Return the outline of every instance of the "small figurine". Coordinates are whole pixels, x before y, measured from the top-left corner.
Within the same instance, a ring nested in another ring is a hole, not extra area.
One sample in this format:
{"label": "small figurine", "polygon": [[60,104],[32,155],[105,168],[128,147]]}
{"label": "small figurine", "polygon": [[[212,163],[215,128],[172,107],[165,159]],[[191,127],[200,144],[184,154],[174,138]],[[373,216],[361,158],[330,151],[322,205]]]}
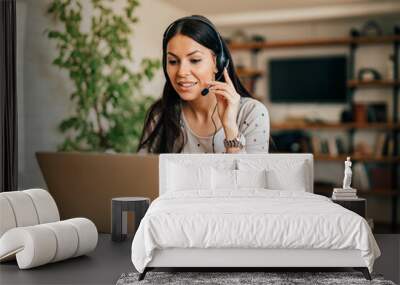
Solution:
{"label": "small figurine", "polygon": [[345,167],[343,183],[343,189],[347,189],[348,190],[353,188],[349,185],[351,185],[352,175],[352,168],[351,170],[352,162],[350,161],[350,157],[347,157],[347,159],[345,162]]}
{"label": "small figurine", "polygon": [[352,163],[349,156],[346,160],[344,163],[345,163],[345,168],[344,175],[343,184],[342,188],[334,188],[334,190],[332,194],[332,199],[335,200],[353,200],[358,198],[357,195],[357,189],[351,187],[352,173],[352,168],[351,170]]}

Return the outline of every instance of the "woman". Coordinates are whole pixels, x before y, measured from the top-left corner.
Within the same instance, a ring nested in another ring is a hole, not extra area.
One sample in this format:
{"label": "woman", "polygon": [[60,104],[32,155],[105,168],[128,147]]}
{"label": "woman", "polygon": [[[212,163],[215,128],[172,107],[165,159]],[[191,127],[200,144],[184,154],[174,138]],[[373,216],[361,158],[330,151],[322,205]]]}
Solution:
{"label": "woman", "polygon": [[172,23],[165,31],[163,41],[163,68],[166,80],[162,97],[151,106],[146,118],[138,149],[139,153],[245,153],[268,152],[270,128],[268,111],[264,105],[251,97],[250,93],[244,88],[237,76],[229,50],[211,22],[203,16],[192,16],[179,19]]}

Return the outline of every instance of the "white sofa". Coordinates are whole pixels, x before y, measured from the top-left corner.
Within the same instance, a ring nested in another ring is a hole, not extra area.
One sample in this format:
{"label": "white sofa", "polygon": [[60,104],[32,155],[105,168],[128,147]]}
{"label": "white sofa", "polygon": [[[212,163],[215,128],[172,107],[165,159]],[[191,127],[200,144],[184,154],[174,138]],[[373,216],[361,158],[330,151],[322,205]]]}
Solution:
{"label": "white sofa", "polygon": [[16,259],[20,269],[27,269],[77,256],[83,255],[95,249],[98,239],[98,233],[95,225],[89,220],[85,218],[77,218],[61,221],[56,203],[52,197],[46,190],[40,189],[28,189],[30,190],[7,192],[0,193],[0,262]]}

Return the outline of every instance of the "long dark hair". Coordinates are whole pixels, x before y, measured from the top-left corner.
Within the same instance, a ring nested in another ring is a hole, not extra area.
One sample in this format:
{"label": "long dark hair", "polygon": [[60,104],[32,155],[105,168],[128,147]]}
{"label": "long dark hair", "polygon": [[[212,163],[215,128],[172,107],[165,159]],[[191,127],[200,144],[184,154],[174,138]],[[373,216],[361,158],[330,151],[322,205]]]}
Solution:
{"label": "long dark hair", "polygon": [[[187,36],[211,50],[217,55],[220,51],[220,46],[217,31],[212,28],[213,24],[205,17],[196,15],[195,17],[202,19],[204,21],[186,17],[181,20],[177,20],[175,24],[168,29],[163,41],[163,56],[162,61],[166,82],[164,86],[162,97],[155,102],[149,109],[147,113],[144,126],[138,147],[138,151],[144,147],[149,153],[180,153],[184,146],[184,136],[180,124],[181,109],[180,104],[181,99],[171,83],[166,69],[167,45],[170,39],[177,34],[181,34]],[[224,41],[220,36],[225,55],[229,60],[228,73],[238,94],[243,97],[253,97],[245,88],[240,81],[236,73],[231,55]],[[223,76],[221,81],[225,82]],[[206,21],[209,25],[203,22]]]}

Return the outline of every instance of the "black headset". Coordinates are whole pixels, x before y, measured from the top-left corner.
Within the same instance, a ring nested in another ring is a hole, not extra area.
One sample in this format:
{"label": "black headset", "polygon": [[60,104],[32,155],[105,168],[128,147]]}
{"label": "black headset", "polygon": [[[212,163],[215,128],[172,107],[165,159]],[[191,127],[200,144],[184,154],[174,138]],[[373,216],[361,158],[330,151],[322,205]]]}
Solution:
{"label": "black headset", "polygon": [[[166,51],[166,39],[169,32],[173,26],[179,22],[186,20],[195,20],[204,23],[210,27],[217,35],[220,48],[219,52],[216,56],[216,65],[218,71],[216,75],[216,81],[222,78],[224,69],[228,67],[229,63],[229,58],[226,56],[220,34],[217,32],[216,28],[210,21],[203,17],[198,15],[193,15],[178,19],[169,25],[164,33],[163,38],[163,47]],[[209,93],[209,86],[208,88],[204,88],[201,92],[202,95],[205,96]],[[165,74],[166,72],[166,55],[164,55],[163,62],[163,66]]]}

